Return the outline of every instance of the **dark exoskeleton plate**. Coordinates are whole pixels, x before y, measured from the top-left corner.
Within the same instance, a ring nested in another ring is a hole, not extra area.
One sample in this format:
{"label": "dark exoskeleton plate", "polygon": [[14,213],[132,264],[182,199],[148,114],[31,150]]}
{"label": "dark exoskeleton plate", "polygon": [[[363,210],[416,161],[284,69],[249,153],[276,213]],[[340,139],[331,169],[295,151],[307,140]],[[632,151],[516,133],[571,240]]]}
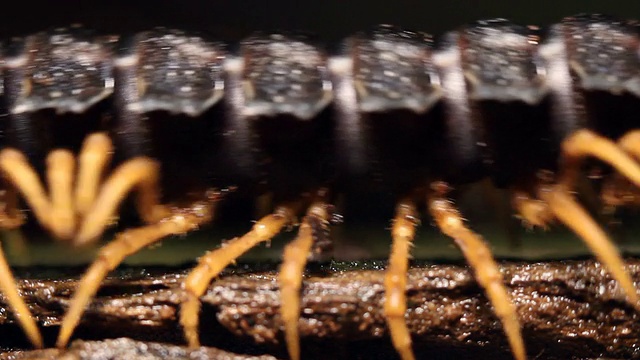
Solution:
{"label": "dark exoskeleton plate", "polygon": [[301,119],[310,119],[314,117],[332,101],[332,87],[327,68],[327,59],[325,54],[304,37],[295,35],[275,34],[268,35],[255,35],[242,42],[240,51],[242,66],[242,83],[244,98],[243,116],[274,116],[284,114],[289,114]]}
{"label": "dark exoskeleton plate", "polygon": [[580,86],[586,90],[601,90],[619,94],[626,91],[640,97],[640,41],[637,25],[624,21],[620,21],[601,15],[582,15],[568,18],[560,24],[553,26],[552,36],[557,35],[562,36],[567,47],[567,55],[570,67],[580,77]]}
{"label": "dark exoskeleton plate", "polygon": [[200,36],[189,34],[179,30],[157,28],[153,30],[139,33],[129,42],[130,49],[118,60],[126,64],[127,56],[135,63],[138,97],[127,104],[129,110],[140,113],[162,110],[174,113],[182,113],[192,116],[198,116],[220,100],[224,92],[224,78],[223,69],[225,54],[223,45],[219,43],[209,42]]}
{"label": "dark exoskeleton plate", "polygon": [[370,32],[357,35],[347,41],[347,51],[353,60],[353,76],[354,86],[357,92],[360,111],[369,112],[386,111],[396,109],[409,109],[417,113],[423,113],[432,107],[440,98],[439,79],[434,69],[431,59],[432,38],[426,34],[404,30],[391,26],[383,25]]}
{"label": "dark exoskeleton plate", "polygon": [[530,104],[536,104],[546,95],[547,91],[544,76],[544,69],[536,53],[539,37],[534,29],[514,24],[504,19],[492,19],[494,20],[479,21],[457,33],[465,77],[470,85],[468,89],[470,99],[477,100],[520,101]]}
{"label": "dark exoskeleton plate", "polygon": [[112,74],[112,46],[115,38],[94,36],[91,32],[78,25],[68,28],[60,28],[13,40],[9,45],[4,59],[6,90],[10,98],[9,111],[15,113],[32,112],[47,108],[52,108],[61,113],[67,112],[81,113],[96,103],[109,96],[113,91],[114,82]]}

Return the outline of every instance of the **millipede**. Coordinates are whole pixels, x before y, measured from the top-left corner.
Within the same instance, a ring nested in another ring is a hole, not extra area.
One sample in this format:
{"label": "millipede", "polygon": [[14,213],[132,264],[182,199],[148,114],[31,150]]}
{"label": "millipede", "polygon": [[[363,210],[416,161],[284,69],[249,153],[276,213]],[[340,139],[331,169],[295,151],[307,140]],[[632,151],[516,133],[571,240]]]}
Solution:
{"label": "millipede", "polygon": [[[112,223],[130,196],[142,225],[127,227],[102,249],[78,285],[60,329],[57,346],[65,348],[84,311],[106,275],[130,255],[166,237],[194,231],[212,221],[224,204],[238,198],[270,197],[273,209],[247,232],[202,256],[181,285],[186,294],[179,316],[187,345],[198,347],[199,299],[212,279],[244,253],[288,228],[297,227],[297,236],[285,247],[279,273],[282,321],[289,358],[301,359],[298,330],[303,273],[308,259],[330,250],[332,223],[351,220],[336,204],[341,197],[355,214],[378,202],[396,206],[391,228],[391,250],[385,276],[384,312],[393,345],[403,360],[413,359],[411,337],[405,323],[406,301],[405,288],[412,241],[420,221],[431,221],[459,247],[499,318],[515,360],[527,357],[517,312],[488,244],[467,223],[455,204],[455,188],[487,180],[510,193],[514,210],[526,226],[545,228],[557,220],[583,240],[624,291],[629,305],[639,309],[638,292],[612,240],[575,196],[579,177],[597,172],[601,201],[609,207],[631,207],[640,204],[640,132],[636,123],[640,106],[640,28],[637,23],[603,15],[579,14],[544,28],[519,25],[500,18],[476,21],[435,38],[427,34],[385,24],[347,37],[337,49],[330,50],[307,33],[262,31],[231,45],[197,33],[160,27],[127,35],[103,35],[78,25],[48,30],[7,41],[2,52],[2,101],[4,113],[0,169],[3,189],[0,228],[15,229],[26,223],[22,208],[28,208],[36,222],[56,239],[76,246],[95,242]],[[0,286],[33,346],[44,346],[39,330],[21,297],[2,254]]]}

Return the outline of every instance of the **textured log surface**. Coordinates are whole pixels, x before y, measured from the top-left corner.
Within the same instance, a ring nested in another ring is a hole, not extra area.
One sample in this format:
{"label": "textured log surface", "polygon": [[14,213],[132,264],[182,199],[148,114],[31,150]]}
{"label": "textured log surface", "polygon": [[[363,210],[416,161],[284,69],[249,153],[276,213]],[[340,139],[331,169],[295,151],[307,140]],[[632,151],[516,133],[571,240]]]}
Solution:
{"label": "textured log surface", "polygon": [[162,360],[166,359],[177,360],[210,360],[216,359],[233,360],[276,360],[271,356],[255,356],[236,354],[213,348],[202,347],[198,349],[190,350],[174,345],[160,343],[142,342],[124,338],[99,341],[87,341],[77,340],[66,350],[50,349],[30,351],[16,351],[0,355],[0,359],[13,360],[52,360],[62,358],[66,360],[96,359],[125,360],[135,359],[154,360]]}
{"label": "textured log surface", "polygon": [[[625,303],[620,290],[598,263],[589,259],[559,262],[531,263],[502,262],[506,282],[517,305],[530,358],[542,359],[593,358],[601,357],[619,359],[640,358],[640,315]],[[384,262],[348,263],[331,262],[312,266],[304,283],[300,328],[304,358],[384,359],[393,357],[382,314]],[[407,321],[414,337],[415,349],[419,358],[446,358],[509,359],[510,355],[499,323],[467,268],[459,265],[415,263],[409,274]],[[103,284],[97,298],[86,312],[76,337],[86,340],[127,337],[141,341],[182,345],[181,330],[177,323],[177,307],[183,294],[179,287],[187,268],[130,268],[119,269]],[[201,337],[204,345],[240,354],[286,357],[278,312],[278,288],[275,278],[276,264],[236,266],[213,283],[203,298]],[[65,274],[56,269],[18,269],[23,293],[37,317],[49,345],[53,344],[61,317],[82,269],[70,269]],[[163,351],[175,351],[177,357],[218,358],[217,349],[203,348],[197,357],[175,346],[120,342],[77,342],[70,348],[71,358],[99,358],[89,354],[126,348],[130,351],[147,351],[151,359]],[[0,346],[7,350],[28,348],[8,311],[0,309]],[[640,285],[640,259],[627,259],[636,283]],[[45,353],[21,352],[18,356],[58,356],[53,349]],[[8,351],[5,356],[17,355]]]}

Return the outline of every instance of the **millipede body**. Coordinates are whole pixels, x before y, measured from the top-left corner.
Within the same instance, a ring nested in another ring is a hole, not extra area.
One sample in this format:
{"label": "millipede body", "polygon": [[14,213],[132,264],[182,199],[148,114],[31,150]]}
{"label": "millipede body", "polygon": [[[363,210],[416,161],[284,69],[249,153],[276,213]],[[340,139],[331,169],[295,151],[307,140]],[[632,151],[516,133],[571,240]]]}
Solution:
{"label": "millipede body", "polygon": [[[486,179],[511,194],[514,210],[527,226],[547,227],[555,219],[581,237],[625,291],[630,307],[638,308],[637,290],[613,244],[574,195],[580,177],[599,175],[593,183],[604,207],[637,206],[640,181],[638,114],[640,107],[640,36],[637,23],[598,15],[575,15],[547,28],[518,25],[504,19],[483,20],[459,27],[436,39],[427,34],[385,24],[349,37],[331,50],[309,35],[292,32],[257,33],[233,45],[203,35],[170,28],[156,28],[129,35],[103,35],[79,26],[52,29],[7,41],[2,53],[2,105],[5,113],[0,161],[4,190],[0,227],[13,228],[23,225],[22,204],[29,208],[38,224],[58,239],[77,245],[95,242],[115,217],[130,210],[120,205],[131,194],[137,218],[103,248],[79,285],[61,328],[58,346],[65,346],[84,310],[105,275],[129,255],[169,235],[190,232],[220,216],[241,199],[270,198],[263,215],[247,233],[204,255],[182,285],[187,294],[179,317],[189,346],[198,346],[198,298],[217,274],[254,245],[267,241],[287,227],[298,225],[298,235],[286,246],[279,275],[282,327],[291,359],[305,355],[298,345],[299,297],[307,258],[331,248],[331,225],[341,218],[346,226],[377,209],[394,209],[391,252],[385,278],[385,314],[393,343],[402,359],[413,359],[410,335],[404,323],[406,277],[410,247],[424,210],[442,232],[453,239],[460,248],[503,326],[515,359],[527,357],[516,309],[487,243],[469,228],[454,202],[457,189]],[[7,267],[0,281],[33,344],[41,347],[39,332],[19,297]]]}

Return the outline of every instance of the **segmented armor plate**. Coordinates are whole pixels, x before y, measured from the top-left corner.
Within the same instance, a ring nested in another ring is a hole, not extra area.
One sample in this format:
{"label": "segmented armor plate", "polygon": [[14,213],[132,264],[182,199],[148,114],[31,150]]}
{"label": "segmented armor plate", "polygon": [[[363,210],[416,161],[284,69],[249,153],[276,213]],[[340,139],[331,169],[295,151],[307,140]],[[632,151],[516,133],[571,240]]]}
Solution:
{"label": "segmented armor plate", "polygon": [[432,38],[426,34],[402,30],[391,26],[386,25],[379,27],[370,33],[357,35],[348,41],[348,51],[353,61],[353,79],[355,88],[357,92],[360,110],[368,112],[407,108],[419,113],[425,112],[436,102],[440,99],[439,79],[434,69],[431,59]]}
{"label": "segmented armor plate", "polygon": [[241,51],[243,66],[244,114],[251,116],[272,116],[280,114],[290,114],[302,119],[309,119],[313,117],[327,105],[332,100],[332,84],[328,75],[326,55],[313,45],[302,37],[279,34],[272,34],[267,36],[254,36],[243,41]]}
{"label": "segmented armor plate", "polygon": [[135,38],[136,55],[138,60],[137,69],[139,97],[138,101],[128,105],[130,109],[139,112],[148,112],[158,110],[163,110],[175,113],[184,113],[195,117],[205,111],[222,98],[224,90],[224,80],[223,65],[225,54],[222,44],[209,42],[199,36],[191,35],[179,30],[158,28],[138,34]]}
{"label": "segmented armor plate", "polygon": [[47,32],[41,32],[13,42],[7,58],[5,60],[5,66],[10,69],[21,68],[23,79],[22,90],[10,110],[15,113],[34,111],[47,108],[53,108],[60,112],[69,112],[80,113],[111,94],[113,90],[114,83],[112,75],[112,38],[94,37],[91,32],[78,26],[68,28],[60,28]]}
{"label": "segmented armor plate", "polygon": [[471,98],[478,100],[520,101],[532,104],[538,103],[546,93],[544,77],[544,71],[536,55],[538,36],[529,28],[513,24],[504,19],[493,19],[495,20],[480,21],[462,30],[460,36],[459,45],[463,58],[463,66],[467,80],[471,85],[469,89]]}
{"label": "segmented armor plate", "polygon": [[583,15],[565,19],[562,24],[554,27],[555,31],[562,31],[565,41],[569,48],[568,56],[570,67],[580,76],[582,88],[590,90],[602,90],[617,93],[628,91],[640,97],[640,40],[637,27],[627,22],[619,21],[600,15]]}

